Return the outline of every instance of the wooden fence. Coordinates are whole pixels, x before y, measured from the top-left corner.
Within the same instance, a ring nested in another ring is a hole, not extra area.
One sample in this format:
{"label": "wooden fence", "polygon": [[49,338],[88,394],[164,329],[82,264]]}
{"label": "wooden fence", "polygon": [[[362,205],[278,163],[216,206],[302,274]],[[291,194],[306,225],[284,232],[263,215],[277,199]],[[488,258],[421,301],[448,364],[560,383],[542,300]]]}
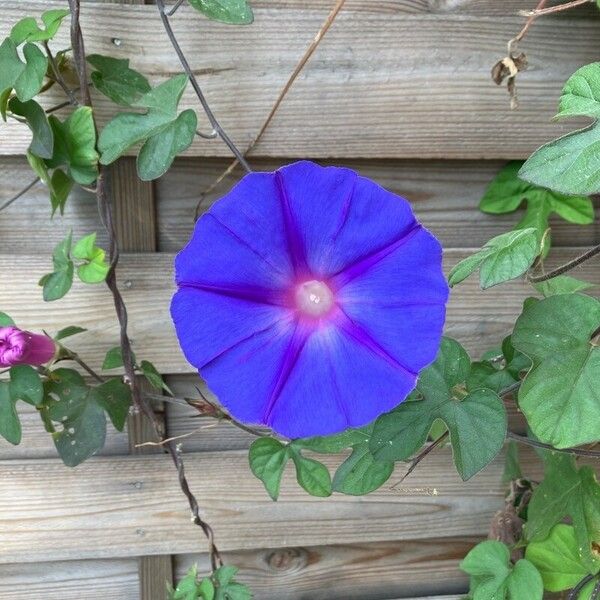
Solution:
{"label": "wooden fence", "polygon": [[[588,9],[538,21],[523,44],[531,66],[519,79],[520,110],[509,111],[507,93],[490,82],[489,72],[523,22],[515,13],[526,4],[518,0],[350,0],[289,94],[250,159],[256,169],[270,169],[299,156],[352,167],[412,201],[419,218],[443,241],[448,268],[516,221],[516,215],[493,217],[479,213],[476,205],[486,185],[507,158],[525,158],[537,145],[569,129],[572,123],[550,123],[562,83],[578,67],[597,58],[600,22]],[[251,585],[258,600],[387,600],[399,598],[454,600],[467,590],[467,580],[457,562],[486,534],[491,516],[502,505],[501,458],[465,485],[454,472],[448,448],[433,453],[399,488],[389,484],[367,497],[309,498],[287,474],[279,502],[273,504],[247,466],[248,435],[224,423],[183,440],[188,474],[227,561],[241,568],[239,579]],[[208,569],[205,541],[192,524],[168,456],[138,452],[134,446],[145,439],[143,422],[130,418],[129,433],[110,432],[102,454],[75,469],[64,468],[33,410],[23,409],[24,440],[16,449],[0,440],[0,600],[43,597],[49,600],[164,600],[164,580],[180,577],[193,561]],[[132,158],[125,158],[112,169],[111,186],[124,254],[118,276],[129,308],[134,351],[157,365],[176,394],[194,395],[198,379],[179,351],[168,314],[174,253],[188,240],[201,191],[229,164],[227,148],[217,141],[198,140],[154,186],[136,181]],[[256,134],[284,83],[333,4],[331,0],[254,0],[256,24],[242,29],[211,23],[184,6],[175,18],[176,31],[221,122],[242,148]],[[117,339],[118,329],[108,293],[100,286],[74,285],[72,292],[48,309],[35,282],[49,267],[51,250],[70,227],[76,236],[98,230],[100,245],[106,242],[91,194],[75,191],[63,218],[50,219],[46,190],[38,185],[0,216],[0,308],[31,329],[55,330],[72,323],[89,329],[71,343],[96,366]],[[82,16],[88,51],[132,58],[133,66],[158,81],[180,70],[153,5],[86,1]],[[473,278],[452,293],[446,333],[460,340],[474,356],[495,345],[509,330],[529,289],[520,281],[481,293]],[[12,122],[0,125],[0,198],[10,197],[32,178],[23,155],[30,139],[27,129]],[[577,227],[556,223],[552,261],[561,262],[577,253],[577,247],[600,241],[600,226]],[[0,36],[4,36],[16,19],[65,4],[57,1],[14,0],[1,3]],[[170,404],[159,407],[168,436],[181,435],[200,426],[191,411]],[[540,475],[533,454],[523,452],[525,468]],[[580,276],[600,284],[599,271],[585,266]],[[94,99],[102,120],[113,110],[99,97]],[[208,200],[210,204],[239,177],[236,173]],[[196,108],[194,96],[186,94],[183,105]],[[522,428],[522,419],[512,411],[512,426]],[[56,45],[68,46],[65,30]]]}

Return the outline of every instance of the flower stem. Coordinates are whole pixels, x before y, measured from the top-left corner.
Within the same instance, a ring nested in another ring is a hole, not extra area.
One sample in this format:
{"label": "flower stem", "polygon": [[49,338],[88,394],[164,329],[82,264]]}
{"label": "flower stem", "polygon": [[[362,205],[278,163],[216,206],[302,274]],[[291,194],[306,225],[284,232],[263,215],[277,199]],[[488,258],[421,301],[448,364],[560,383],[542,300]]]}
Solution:
{"label": "flower stem", "polygon": [[600,253],[600,244],[591,248],[583,254],[568,262],[545,274],[536,276],[532,275],[528,277],[529,281],[533,283],[537,283],[549,280],[565,273],[577,267]]}

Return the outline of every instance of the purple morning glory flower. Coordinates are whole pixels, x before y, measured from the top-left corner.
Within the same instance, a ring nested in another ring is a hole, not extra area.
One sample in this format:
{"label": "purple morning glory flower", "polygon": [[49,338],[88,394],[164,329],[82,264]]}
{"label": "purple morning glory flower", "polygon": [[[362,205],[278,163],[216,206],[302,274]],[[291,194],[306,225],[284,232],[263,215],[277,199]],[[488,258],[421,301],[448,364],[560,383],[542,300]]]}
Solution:
{"label": "purple morning glory flower", "polygon": [[180,343],[188,361],[198,369],[208,385],[235,419],[245,423],[264,425],[289,438],[329,434],[364,425],[399,404],[414,389],[419,371],[434,360],[441,340],[448,289],[441,267],[441,245],[415,218],[408,202],[346,168],[325,168],[303,160],[270,173],[250,173],[198,220],[191,240],[175,259],[177,290],[170,307]]}

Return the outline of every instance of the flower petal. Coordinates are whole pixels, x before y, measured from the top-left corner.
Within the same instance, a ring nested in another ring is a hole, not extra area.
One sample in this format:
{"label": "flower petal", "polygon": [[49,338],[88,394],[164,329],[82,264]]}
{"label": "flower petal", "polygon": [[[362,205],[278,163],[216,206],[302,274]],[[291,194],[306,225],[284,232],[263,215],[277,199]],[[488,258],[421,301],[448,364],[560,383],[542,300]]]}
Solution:
{"label": "flower petal", "polygon": [[287,380],[271,410],[267,423],[276,431],[290,438],[336,433],[350,427],[358,427],[369,423],[382,413],[392,409],[406,397],[416,384],[416,376],[391,362],[334,326],[329,326],[314,332],[306,341]]}
{"label": "flower petal", "polygon": [[199,283],[225,287],[248,285],[269,288],[283,288],[289,281],[292,274],[277,193],[274,187],[274,175],[267,173],[252,173],[247,176],[226,196],[214,204],[209,211],[197,221],[194,233],[189,243],[176,257],[176,278],[178,283]]}
{"label": "flower petal", "polygon": [[394,358],[413,371],[417,372],[432,362],[438,350],[445,318],[445,305],[448,295],[448,287],[441,268],[441,247],[435,238],[422,227],[407,241],[360,273],[353,273],[354,277],[348,276],[353,267],[333,280],[335,284],[345,284],[337,291],[337,298],[342,310],[352,322],[363,330]]}
{"label": "flower petal", "polygon": [[326,277],[336,273],[364,256],[388,246],[409,232],[416,224],[409,203],[349,169],[334,167],[321,167],[311,162],[303,161],[282,168],[277,172],[280,194],[291,215],[291,219],[303,243],[307,263],[312,275]]}
{"label": "flower petal", "polygon": [[247,339],[265,331],[272,330],[279,324],[291,320],[290,311],[279,307],[214,293],[200,289],[183,287],[178,290],[172,300],[171,313],[181,347],[188,361],[198,369]]}

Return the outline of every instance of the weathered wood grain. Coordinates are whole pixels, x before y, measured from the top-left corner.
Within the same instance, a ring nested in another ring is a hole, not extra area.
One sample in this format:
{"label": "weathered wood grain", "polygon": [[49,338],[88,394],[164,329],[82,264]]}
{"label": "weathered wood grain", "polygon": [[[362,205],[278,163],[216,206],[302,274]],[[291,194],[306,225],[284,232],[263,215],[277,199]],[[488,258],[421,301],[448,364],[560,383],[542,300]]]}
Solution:
{"label": "weathered wood grain", "polygon": [[[0,564],[0,600],[30,600],[34,598],[42,598],[46,600],[117,600],[139,600],[137,564],[136,559],[126,559],[110,560],[84,560],[44,562],[37,564]],[[45,558],[52,557],[51,549]]]}
{"label": "weathered wood grain", "polygon": [[[10,444],[0,436],[0,460],[9,459],[26,459],[49,458],[57,457],[57,452],[52,440],[51,435],[46,432],[36,409],[28,404],[20,401],[17,407],[21,422],[23,434],[21,443],[16,447]],[[107,433],[106,442],[99,455],[116,455],[126,453],[128,448],[128,442],[126,433],[116,431],[111,423],[107,421]]]}
{"label": "weathered wood grain", "polygon": [[[259,600],[380,600],[386,598],[403,598],[414,595],[416,589],[424,596],[432,597],[437,594],[466,592],[468,588],[468,577],[458,569],[458,563],[480,539],[466,537],[425,540],[326,546],[292,547],[225,553],[225,561],[240,568],[238,580],[247,584]],[[176,576],[181,579],[193,564],[198,564],[200,573],[210,569],[206,554],[176,556]]]}
{"label": "weathered wood grain", "polygon": [[[186,455],[186,469],[192,488],[197,490],[204,516],[215,529],[219,546],[223,551],[313,545],[342,545],[369,542],[386,542],[464,536],[485,536],[492,514],[503,504],[504,490],[500,482],[503,465],[501,456],[466,484],[461,481],[453,468],[449,448],[433,453],[401,486],[391,489],[398,476],[394,476],[381,490],[359,499],[338,495],[325,499],[310,498],[298,487],[291,472],[286,472],[279,502],[271,503],[260,482],[250,474],[245,451],[193,454]],[[44,561],[50,555],[56,560],[205,552],[204,541],[189,523],[189,509],[175,482],[176,475],[167,456],[128,456],[92,459],[75,469],[67,469],[58,460],[19,461],[0,461],[0,513],[2,517],[0,524],[0,563]],[[539,460],[532,452],[523,452],[522,459],[525,471],[534,478],[541,476]],[[325,459],[331,464],[337,464],[339,457]]]}
{"label": "weathered wood grain", "polygon": [[[510,112],[507,93],[490,81],[490,67],[505,54],[506,43],[519,31],[524,19],[514,15],[515,2],[502,14],[493,8],[494,15],[474,8],[484,2],[403,2],[352,3],[340,16],[282,105],[279,112],[253,153],[257,156],[502,158],[527,156],[538,145],[569,130],[571,123],[551,124],[561,86],[571,73],[595,56],[600,29],[598,16],[543,18],[531,30],[523,47],[528,53],[530,69],[520,77],[520,110]],[[278,93],[332,6],[328,0],[278,2],[257,4],[255,24],[237,28],[208,21],[190,7],[181,7],[174,22],[177,34],[222,124],[242,148],[258,131]],[[156,82],[181,71],[153,6],[86,5],[82,18],[87,50],[132,59],[133,65]],[[13,121],[0,125],[0,155],[23,153],[31,136],[25,126]],[[28,0],[7,5],[0,16],[0,35],[4,35],[18,18],[61,3]],[[204,156],[230,154],[224,143],[198,139],[187,153]],[[94,99],[101,124],[114,113],[116,108],[100,97]],[[184,108],[199,106],[189,90],[181,103]],[[459,6],[459,11],[422,12],[422,8]],[[57,37],[56,48],[68,46],[65,27]],[[62,100],[59,90],[49,93],[50,104]],[[200,115],[200,129],[207,129],[205,116]]]}
{"label": "weathered wood grain", "polygon": [[[445,248],[464,247],[466,238],[471,246],[482,245],[491,238],[508,230],[522,217],[522,211],[507,215],[487,215],[477,209],[487,186],[505,163],[500,161],[472,161],[338,160],[334,161],[318,161],[324,164],[334,164],[348,166],[393,192],[409,199],[417,215],[440,240]],[[192,231],[195,208],[201,197],[201,193],[210,185],[229,163],[218,159],[186,159],[177,160],[172,170],[157,182],[157,204],[159,227],[159,250],[175,253],[186,244]],[[600,239],[600,221],[588,226],[576,226],[556,217],[551,219],[553,242],[555,246],[580,246],[597,243]],[[242,173],[238,170],[202,202],[204,210],[224,194],[238,181]],[[288,161],[280,160],[258,160],[255,166],[260,170],[273,170]]]}
{"label": "weathered wood grain", "polygon": [[[521,217],[519,213],[508,215],[485,215],[476,208],[486,187],[503,163],[496,161],[472,161],[338,160],[333,163],[346,165],[410,200],[418,216],[447,248],[464,246],[468,229],[468,244],[476,246],[509,229]],[[6,253],[9,249],[15,254],[40,254],[46,257],[71,228],[75,239],[94,231],[98,231],[98,244],[106,248],[106,237],[98,216],[95,200],[88,192],[78,190],[69,199],[64,216],[49,220],[50,207],[46,188],[40,184],[0,215],[0,246]],[[202,191],[210,185],[229,163],[224,159],[187,158],[176,161],[174,167],[156,183],[157,238],[158,250],[175,253],[188,241],[193,225],[193,214]],[[552,221],[554,246],[576,246],[591,245],[600,240],[600,220],[589,226],[575,226],[555,217]],[[9,198],[33,178],[24,158],[3,157],[0,161],[0,199]],[[205,207],[209,206],[239,180],[242,173],[238,171],[205,200]],[[254,165],[260,170],[271,170],[289,161],[281,160],[259,160]],[[130,227],[135,232],[140,232],[148,226],[134,213]],[[319,161],[326,165],[333,161]]]}
{"label": "weathered wood grain", "polygon": [[[40,291],[35,282],[50,268],[49,260],[34,256],[19,256],[0,254],[0,309],[11,315],[21,326],[34,330],[44,329],[51,333],[70,324],[86,327],[88,331],[73,338],[68,344],[94,366],[100,365],[107,350],[115,345],[118,339],[118,327],[108,291],[101,285],[86,285],[76,282],[67,296],[49,306],[43,302]],[[172,280],[172,254],[124,254],[118,273],[125,300],[129,308],[131,333],[134,350],[142,357],[153,362],[162,374],[195,372],[184,359],[175,337],[168,310],[174,287]],[[467,347],[474,357],[495,346],[511,331],[524,299],[532,294],[532,289],[522,281],[516,281],[481,292],[476,277],[471,277],[453,290],[448,310],[446,334],[457,339]],[[596,283],[600,283],[600,274],[595,263],[587,263],[572,274]],[[547,265],[551,266],[575,256],[581,249],[556,249]],[[469,254],[471,250],[448,250],[444,256],[447,269]]]}

